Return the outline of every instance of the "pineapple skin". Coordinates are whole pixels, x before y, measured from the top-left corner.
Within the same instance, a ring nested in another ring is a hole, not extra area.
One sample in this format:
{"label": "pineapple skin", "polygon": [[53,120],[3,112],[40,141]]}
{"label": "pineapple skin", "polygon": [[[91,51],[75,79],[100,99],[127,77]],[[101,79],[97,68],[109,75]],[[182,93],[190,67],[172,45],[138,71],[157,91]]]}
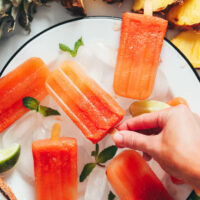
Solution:
{"label": "pineapple skin", "polygon": [[[166,10],[167,8],[173,5],[179,4],[183,3],[183,0],[152,0],[153,12],[158,12]],[[133,7],[133,11],[136,12],[142,13],[144,9],[144,6],[145,0],[135,0],[134,3]]]}
{"label": "pineapple skin", "polygon": [[200,1],[198,0],[184,0],[184,3],[181,5],[177,5],[171,8],[167,14],[167,20],[168,20],[170,24],[179,29],[186,30],[191,30],[200,31]]}
{"label": "pineapple skin", "polygon": [[[16,25],[16,21],[18,21],[19,25],[27,31],[30,32],[31,30],[30,26],[33,19],[33,17],[36,12],[38,7],[45,6],[50,2],[55,0],[0,0],[0,39],[2,38],[4,34],[8,33],[15,30]],[[60,2],[64,7],[72,12],[72,14],[77,15],[86,15],[86,11],[82,0],[57,0],[55,1],[60,1]]]}
{"label": "pineapple skin", "polygon": [[179,48],[192,64],[194,68],[200,68],[200,33],[198,33],[194,31],[185,31],[187,32],[183,32],[178,35],[173,39],[171,40],[174,45],[178,48]]}

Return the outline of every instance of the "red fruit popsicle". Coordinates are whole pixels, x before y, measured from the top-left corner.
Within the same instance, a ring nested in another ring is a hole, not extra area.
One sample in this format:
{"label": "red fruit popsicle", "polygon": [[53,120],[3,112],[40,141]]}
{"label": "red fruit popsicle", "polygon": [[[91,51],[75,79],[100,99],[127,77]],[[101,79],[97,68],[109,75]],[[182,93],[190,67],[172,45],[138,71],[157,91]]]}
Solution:
{"label": "red fruit popsicle", "polygon": [[122,19],[121,34],[117,60],[115,71],[113,86],[115,93],[121,96],[135,99],[139,100],[143,100],[147,98],[151,95],[153,89],[161,52],[162,45],[168,22],[166,20],[156,17],[146,15],[131,13],[124,13]]}
{"label": "red fruit popsicle", "polygon": [[43,99],[47,94],[45,87],[45,82],[48,75],[49,71],[47,67],[43,61],[39,58],[31,58],[26,61],[15,69],[0,79],[0,133],[3,131],[29,110],[23,106],[22,100],[24,97],[29,96],[33,97],[39,100],[39,101]]}
{"label": "red fruit popsicle", "polygon": [[114,158],[108,166],[107,171],[107,177],[111,185],[118,196],[122,200],[172,200],[168,193],[160,181],[142,157],[136,151],[132,150],[125,150]]}
{"label": "red fruit popsicle", "polygon": [[123,117],[125,112],[110,95],[106,92],[91,78],[87,75],[84,71],[76,62],[72,61],[65,61],[55,70],[51,73],[46,82],[47,90],[51,96],[55,99],[65,112],[82,131],[86,137],[94,143],[96,143],[104,137],[113,126],[120,122]]}
{"label": "red fruit popsicle", "polygon": [[77,200],[78,198],[77,185],[78,187],[77,174],[77,143],[76,139],[72,138],[59,138],[60,128],[59,124],[54,124],[52,131],[52,135],[51,139],[40,140],[33,142],[32,147],[34,162],[35,181],[36,187],[36,196],[37,200]]}

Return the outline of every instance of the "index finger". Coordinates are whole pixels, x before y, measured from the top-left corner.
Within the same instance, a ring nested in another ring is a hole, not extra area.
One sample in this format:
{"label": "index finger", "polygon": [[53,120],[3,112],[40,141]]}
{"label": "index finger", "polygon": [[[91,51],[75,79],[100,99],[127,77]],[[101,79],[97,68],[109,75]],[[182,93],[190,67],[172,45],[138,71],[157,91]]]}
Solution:
{"label": "index finger", "polygon": [[162,128],[164,127],[164,123],[163,116],[161,111],[157,111],[159,112],[156,112],[145,114],[132,118],[129,119],[123,122],[116,128],[119,130],[133,130],[131,131],[143,130],[157,128]]}

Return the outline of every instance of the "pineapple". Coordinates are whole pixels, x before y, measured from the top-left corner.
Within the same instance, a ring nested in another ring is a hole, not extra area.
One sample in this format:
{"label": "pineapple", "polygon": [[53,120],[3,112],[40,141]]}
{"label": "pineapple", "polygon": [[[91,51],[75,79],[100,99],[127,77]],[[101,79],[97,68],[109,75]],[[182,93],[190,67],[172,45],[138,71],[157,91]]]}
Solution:
{"label": "pineapple", "polygon": [[60,0],[62,5],[68,9],[68,10],[72,11],[73,14],[78,15],[86,15],[86,12],[83,1],[81,0]]}
{"label": "pineapple", "polygon": [[[35,13],[38,6],[45,6],[50,0],[0,0],[0,38],[2,37],[5,32],[9,32],[14,30],[15,28],[16,23],[17,19],[19,23],[26,31],[30,32],[30,23],[33,19],[33,14]],[[61,0],[61,4],[66,8],[70,10],[75,14],[85,15],[86,14],[82,0]]]}
{"label": "pineapple", "polygon": [[[164,10],[169,6],[174,4],[178,4],[183,2],[183,0],[152,0],[153,12],[158,12]],[[145,0],[136,0],[134,1],[133,10],[135,12],[139,12],[143,11],[144,8],[144,4]]]}
{"label": "pineapple", "polygon": [[122,0],[102,0],[109,4],[115,3],[117,2],[121,3],[119,5],[120,8],[122,2],[124,1]]}
{"label": "pineapple", "polygon": [[175,6],[169,10],[168,15],[167,13],[167,18],[169,21],[170,22],[176,26],[181,28],[184,29],[189,29],[200,30],[200,0],[184,0],[184,1],[183,5],[179,5]]}
{"label": "pineapple", "polygon": [[14,30],[16,22],[16,18],[17,12],[18,2],[16,1],[11,2],[3,0],[0,0],[0,39],[2,36],[5,29],[8,33],[9,32],[13,30]]}
{"label": "pineapple", "polygon": [[181,33],[173,39],[172,38],[172,43],[180,49],[185,55],[187,57],[194,67],[195,68],[200,68],[200,33],[199,33],[189,30],[190,31],[183,32]]}
{"label": "pineapple", "polygon": [[4,32],[9,32],[14,30],[15,28],[17,18],[19,23],[25,30],[30,31],[30,22],[31,22],[33,18],[32,16],[36,11],[37,6],[41,6],[46,4],[47,3],[46,0],[0,0],[0,38],[1,38]]}

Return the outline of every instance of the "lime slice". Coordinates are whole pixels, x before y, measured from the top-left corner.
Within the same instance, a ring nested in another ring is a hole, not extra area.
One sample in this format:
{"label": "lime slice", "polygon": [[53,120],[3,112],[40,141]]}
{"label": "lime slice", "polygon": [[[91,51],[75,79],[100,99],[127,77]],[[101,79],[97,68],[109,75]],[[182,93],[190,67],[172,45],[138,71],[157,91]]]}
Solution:
{"label": "lime slice", "polygon": [[0,151],[0,173],[7,171],[12,168],[14,167],[14,166],[17,162],[20,154],[20,150],[21,148],[20,144],[17,144],[15,143],[13,144],[9,147],[5,148],[1,150]]}
{"label": "lime slice", "polygon": [[131,104],[129,108],[129,110],[132,116],[136,116],[141,114],[154,112],[157,111],[171,107],[169,105],[163,102],[158,101],[154,100],[145,100],[143,101],[137,101]]}

